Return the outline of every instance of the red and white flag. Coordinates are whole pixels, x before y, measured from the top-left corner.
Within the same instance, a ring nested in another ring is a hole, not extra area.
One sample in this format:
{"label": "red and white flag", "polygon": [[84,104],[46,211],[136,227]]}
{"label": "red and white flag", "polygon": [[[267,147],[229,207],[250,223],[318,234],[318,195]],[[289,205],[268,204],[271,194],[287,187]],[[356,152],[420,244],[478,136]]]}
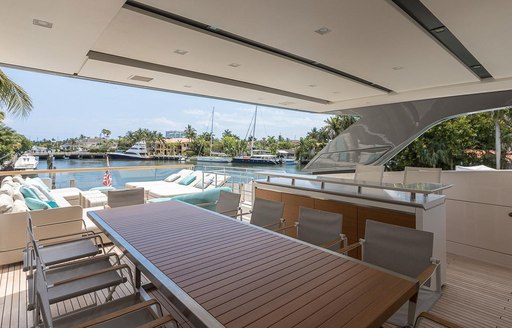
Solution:
{"label": "red and white flag", "polygon": [[103,185],[108,187],[112,186],[112,179],[111,174],[109,170],[106,170],[103,177]]}
{"label": "red and white flag", "polygon": [[[103,177],[103,185],[106,186],[111,187],[112,185],[112,177],[110,171],[111,170],[106,170]],[[107,163],[107,167],[110,168],[108,156],[106,157]]]}

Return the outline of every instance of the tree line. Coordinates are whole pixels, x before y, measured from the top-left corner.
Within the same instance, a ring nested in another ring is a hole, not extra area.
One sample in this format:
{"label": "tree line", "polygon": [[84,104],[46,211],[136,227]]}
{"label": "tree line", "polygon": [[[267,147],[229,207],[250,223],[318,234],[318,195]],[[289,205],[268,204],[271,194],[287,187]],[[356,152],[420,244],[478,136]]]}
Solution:
{"label": "tree line", "polygon": [[[481,164],[498,168],[511,168],[512,150],[512,108],[498,110],[453,118],[433,127],[418,138],[386,164],[388,170],[401,170],[406,166],[440,167],[444,169],[454,169],[456,165],[476,165]],[[286,138],[270,136],[257,140],[245,140],[234,134],[227,128],[219,139],[208,132],[200,134],[189,124],[185,129],[185,136],[191,140],[187,156],[204,155],[213,152],[224,153],[233,156],[249,153],[251,141],[255,148],[268,150],[275,154],[279,149],[294,150],[297,159],[308,161],[329,142],[356,121],[358,117],[334,115],[324,121],[325,125],[320,128],[314,128],[296,142]],[[18,85],[12,81],[0,70],[0,164],[13,155],[29,150],[34,143],[51,149],[66,143],[75,144],[88,137],[82,135],[77,138],[69,138],[63,141],[49,140],[33,142],[5,125],[4,121],[6,112],[18,117],[27,117],[32,109],[32,103],[27,93]],[[138,141],[145,140],[151,149],[159,147],[165,139],[162,133],[145,129],[130,131],[116,139],[110,139],[111,131],[103,128],[100,133],[102,141],[97,149],[90,150],[103,152],[113,149],[126,150]]]}

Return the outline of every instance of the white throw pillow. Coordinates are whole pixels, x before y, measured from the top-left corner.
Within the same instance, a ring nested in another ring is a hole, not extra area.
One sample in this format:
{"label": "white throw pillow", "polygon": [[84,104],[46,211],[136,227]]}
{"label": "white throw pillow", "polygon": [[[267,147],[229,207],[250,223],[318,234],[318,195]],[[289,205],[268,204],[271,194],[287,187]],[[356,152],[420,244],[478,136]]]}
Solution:
{"label": "white throw pillow", "polygon": [[15,175],[12,179],[12,181],[22,184],[24,181],[24,180],[21,175]]}
{"label": "white throw pillow", "polygon": [[0,194],[4,194],[9,196],[12,197],[14,192],[14,188],[9,184],[5,184],[0,187]]}
{"label": "white throw pillow", "polygon": [[20,189],[17,189],[13,191],[13,196],[12,194],[13,201],[19,200],[24,201],[24,197],[23,196],[19,190]]}
{"label": "white throw pillow", "polygon": [[0,213],[6,213],[11,211],[13,206],[13,199],[9,196],[4,194],[0,194]]}
{"label": "white throw pillow", "polygon": [[[34,187],[38,190],[48,199],[45,200],[54,200],[53,196],[51,194],[48,190],[47,188],[43,187],[42,186],[38,184],[34,184],[33,187]],[[38,196],[39,198],[39,194],[37,194]],[[40,199],[43,200],[45,199]]]}
{"label": "white throw pillow", "polygon": [[166,182],[173,182],[180,178],[180,175],[175,173],[168,176],[168,177],[163,180]]}
{"label": "white throw pillow", "polygon": [[13,202],[12,213],[26,212],[30,211],[29,210],[26,204],[23,200],[16,200]]}
{"label": "white throw pillow", "polygon": [[34,192],[41,201],[47,201],[49,200],[37,187],[33,185],[29,185],[28,188]]}

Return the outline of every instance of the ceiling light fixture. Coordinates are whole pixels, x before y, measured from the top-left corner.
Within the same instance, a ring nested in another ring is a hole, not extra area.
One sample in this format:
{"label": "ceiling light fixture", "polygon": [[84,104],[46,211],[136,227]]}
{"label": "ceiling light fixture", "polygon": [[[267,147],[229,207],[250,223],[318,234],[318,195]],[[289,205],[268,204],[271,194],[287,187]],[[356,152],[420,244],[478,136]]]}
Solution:
{"label": "ceiling light fixture", "polygon": [[315,30],[315,32],[321,35],[324,35],[332,31],[330,29],[326,27],[321,27],[323,28],[319,28],[318,30]]}
{"label": "ceiling light fixture", "polygon": [[307,86],[310,87],[312,88],[318,86],[315,84],[311,84]]}
{"label": "ceiling light fixture", "polygon": [[185,88],[190,88],[193,86],[189,85],[184,85]]}
{"label": "ceiling light fixture", "polygon": [[391,68],[394,70],[401,70],[405,68],[401,66],[400,66],[396,66]]}
{"label": "ceiling light fixture", "polygon": [[227,66],[234,67],[235,68],[240,66],[240,64],[236,63],[232,63]]}
{"label": "ceiling light fixture", "polygon": [[128,78],[131,80],[133,80],[143,82],[149,82],[154,79],[153,78],[147,77],[136,75],[132,75]]}
{"label": "ceiling light fixture", "polygon": [[53,27],[53,23],[37,19],[33,19],[33,24],[39,26],[46,28],[52,29],[51,28]]}
{"label": "ceiling light fixture", "polygon": [[441,33],[445,31],[447,29],[443,26],[430,30],[433,32],[437,33]]}
{"label": "ceiling light fixture", "polygon": [[173,52],[180,55],[184,55],[188,53],[188,51],[180,49],[177,49]]}

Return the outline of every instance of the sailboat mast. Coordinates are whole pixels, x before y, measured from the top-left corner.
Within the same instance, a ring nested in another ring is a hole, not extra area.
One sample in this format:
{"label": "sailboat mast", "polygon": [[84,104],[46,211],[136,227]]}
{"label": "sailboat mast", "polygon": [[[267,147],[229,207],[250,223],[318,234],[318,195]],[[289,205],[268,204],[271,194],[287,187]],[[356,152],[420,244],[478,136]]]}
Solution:
{"label": "sailboat mast", "polygon": [[253,156],[254,143],[255,135],[256,121],[257,115],[257,111],[258,107],[256,105],[254,116],[253,128],[251,140],[251,156]]}
{"label": "sailboat mast", "polygon": [[215,107],[213,107],[212,112],[211,130],[210,141],[210,158],[212,155],[212,151],[213,139],[214,117],[214,113]]}

